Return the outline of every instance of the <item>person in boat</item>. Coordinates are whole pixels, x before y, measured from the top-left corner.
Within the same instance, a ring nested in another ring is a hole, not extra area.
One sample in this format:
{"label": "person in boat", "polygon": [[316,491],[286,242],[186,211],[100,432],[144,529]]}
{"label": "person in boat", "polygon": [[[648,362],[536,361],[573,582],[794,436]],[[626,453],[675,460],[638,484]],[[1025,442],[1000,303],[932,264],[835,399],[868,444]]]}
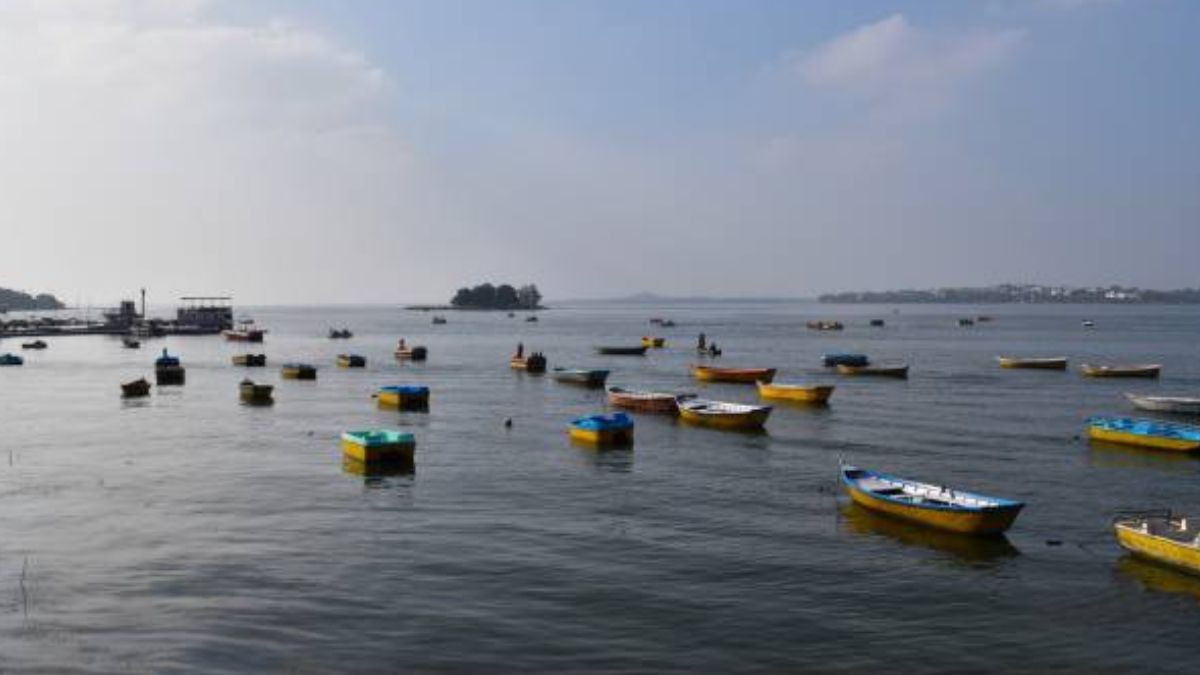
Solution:
{"label": "person in boat", "polygon": [[404,338],[400,338],[399,340],[397,349],[403,352],[406,348],[406,342]]}
{"label": "person in boat", "polygon": [[721,356],[721,350],[715,342],[711,343],[708,349],[709,355],[713,357]]}
{"label": "person in boat", "polygon": [[698,337],[698,341],[697,346],[698,351],[704,351],[706,348],[706,338],[705,333],[701,332]]}
{"label": "person in boat", "polygon": [[519,342],[516,352],[515,358],[523,358],[524,350],[523,343]]}

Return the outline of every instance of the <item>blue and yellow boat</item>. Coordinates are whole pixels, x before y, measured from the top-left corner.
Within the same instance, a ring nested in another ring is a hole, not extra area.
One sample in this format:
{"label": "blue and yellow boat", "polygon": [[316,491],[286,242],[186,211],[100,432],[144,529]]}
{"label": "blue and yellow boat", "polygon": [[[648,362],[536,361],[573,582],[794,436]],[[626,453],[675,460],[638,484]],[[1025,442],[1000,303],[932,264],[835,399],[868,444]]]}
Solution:
{"label": "blue and yellow boat", "polygon": [[1192,452],[1200,450],[1200,427],[1148,419],[1094,416],[1087,419],[1089,439],[1127,445],[1183,452]]}
{"label": "blue and yellow boat", "polygon": [[1025,504],[1020,502],[955,490],[945,487],[917,482],[850,466],[841,466],[841,479],[845,489],[855,503],[870,510],[936,528],[967,535],[990,536],[1002,534],[1011,526]]}
{"label": "blue and yellow boat", "polygon": [[634,423],[633,418],[622,412],[612,414],[587,416],[574,420],[569,427],[569,435],[572,440],[588,444],[608,446],[623,446],[632,444],[633,440]]}
{"label": "blue and yellow boat", "polygon": [[396,385],[381,387],[375,395],[379,407],[412,411],[428,411],[430,391],[429,386],[419,385]]}
{"label": "blue and yellow boat", "polygon": [[1121,546],[1136,556],[1194,574],[1200,573],[1200,522],[1165,511],[1134,514],[1114,519],[1114,527],[1118,542]]}
{"label": "blue and yellow boat", "polygon": [[366,464],[381,462],[412,462],[415,450],[415,439],[412,433],[383,429],[345,431],[341,437],[341,445],[345,457]]}

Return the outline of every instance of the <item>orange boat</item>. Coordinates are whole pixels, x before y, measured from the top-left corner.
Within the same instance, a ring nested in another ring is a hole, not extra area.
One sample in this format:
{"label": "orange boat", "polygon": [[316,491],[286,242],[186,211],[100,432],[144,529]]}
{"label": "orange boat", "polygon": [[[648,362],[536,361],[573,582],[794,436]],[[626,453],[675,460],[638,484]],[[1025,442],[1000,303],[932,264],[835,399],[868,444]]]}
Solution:
{"label": "orange boat", "polygon": [[654,392],[628,390],[618,387],[609,387],[607,391],[609,405],[646,413],[656,413],[677,414],[678,410],[676,402],[677,396],[673,394]]}
{"label": "orange boat", "polygon": [[694,378],[703,381],[753,384],[757,382],[771,383],[776,373],[776,368],[728,368],[693,365],[690,370]]}

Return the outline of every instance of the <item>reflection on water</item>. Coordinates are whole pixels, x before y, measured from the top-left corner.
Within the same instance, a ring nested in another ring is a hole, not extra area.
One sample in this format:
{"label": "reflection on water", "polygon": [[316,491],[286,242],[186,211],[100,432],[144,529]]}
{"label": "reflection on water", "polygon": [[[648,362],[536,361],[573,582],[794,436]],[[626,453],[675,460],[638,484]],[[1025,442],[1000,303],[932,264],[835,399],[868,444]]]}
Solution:
{"label": "reflection on water", "polygon": [[1188,595],[1200,602],[1200,577],[1182,572],[1171,567],[1141,559],[1131,554],[1127,554],[1117,561],[1117,568],[1121,574],[1136,581],[1146,589],[1167,593]]}
{"label": "reflection on water", "polygon": [[1140,447],[1097,440],[1089,440],[1088,465],[1099,468],[1140,469],[1146,468],[1177,473],[1193,473],[1200,469],[1200,459],[1191,453]]}
{"label": "reflection on water", "polygon": [[947,554],[957,561],[965,564],[986,566],[994,561],[1020,556],[1020,552],[1005,536],[993,537],[977,537],[952,533],[881,515],[864,508],[852,502],[843,505],[840,510],[839,526],[843,531],[858,535],[886,537],[906,546],[925,548]]}
{"label": "reflection on water", "polygon": [[569,439],[570,445],[579,452],[573,453],[587,464],[599,470],[615,473],[631,473],[634,462],[633,444],[618,447],[598,445],[573,439]]}

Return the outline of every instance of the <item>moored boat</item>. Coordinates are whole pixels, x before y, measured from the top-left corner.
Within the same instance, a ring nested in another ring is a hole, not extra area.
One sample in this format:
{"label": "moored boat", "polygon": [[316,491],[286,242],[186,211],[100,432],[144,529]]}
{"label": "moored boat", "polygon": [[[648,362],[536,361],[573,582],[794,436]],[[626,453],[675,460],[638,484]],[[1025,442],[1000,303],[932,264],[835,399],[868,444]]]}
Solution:
{"label": "moored boat", "polygon": [[1200,427],[1156,420],[1118,417],[1095,416],[1087,419],[1089,438],[1113,443],[1181,452],[1192,452],[1200,449]]}
{"label": "moored boat", "polygon": [[865,366],[870,364],[869,358],[866,355],[853,353],[829,353],[822,356],[822,362],[825,367],[835,367],[839,365],[860,366]]}
{"label": "moored boat", "polygon": [[574,441],[603,446],[625,446],[633,443],[634,420],[623,412],[618,412],[614,414],[585,416],[572,421],[568,430],[570,438]]}
{"label": "moored boat", "polygon": [[1153,378],[1159,377],[1161,369],[1160,364],[1114,365],[1097,365],[1084,363],[1080,368],[1083,375],[1088,377]]}
{"label": "moored boat", "polygon": [[234,355],[231,359],[233,365],[245,367],[266,367],[266,354],[242,354],[240,355]]}
{"label": "moored boat", "polygon": [[341,435],[341,445],[344,455],[349,458],[365,464],[385,462],[412,463],[415,451],[415,438],[412,433],[383,429],[373,429],[369,430],[347,431]]}
{"label": "moored boat", "polygon": [[0,354],[0,366],[18,366],[23,365],[24,359],[17,355],[10,353]]}
{"label": "moored boat", "polygon": [[957,323],[961,327],[969,327],[975,325],[975,320],[971,318],[960,318]]}
{"label": "moored boat", "polygon": [[534,352],[526,356],[522,355],[513,356],[510,360],[510,368],[517,370],[523,370],[532,374],[536,374],[545,373],[547,366],[547,358],[540,352]]}
{"label": "moored boat", "polygon": [[758,381],[757,387],[760,397],[767,399],[805,403],[819,405],[827,403],[835,388],[834,386],[828,385],[771,384]]}
{"label": "moored boat", "polygon": [[908,377],[909,365],[905,363],[898,364],[886,364],[855,366],[843,364],[836,365],[836,369],[839,374],[853,376],[869,376],[888,377],[904,379]]}
{"label": "moored boat", "polygon": [[1181,414],[1200,415],[1200,398],[1190,397],[1158,396],[1143,395],[1131,393],[1125,393],[1126,397],[1136,408],[1149,411]]}
{"label": "moored boat", "polygon": [[285,379],[310,380],[317,380],[317,371],[316,367],[309,364],[292,362],[283,364],[281,371],[281,377]]}
{"label": "moored boat", "polygon": [[173,385],[181,385],[185,384],[185,370],[178,357],[170,355],[165,347],[160,355],[155,362],[155,368],[156,384],[160,386]]}
{"label": "moored boat", "polygon": [[602,355],[644,356],[648,348],[645,344],[638,346],[599,346],[595,348],[597,352]]}
{"label": "moored boat", "polygon": [[870,327],[881,327],[885,326],[885,321],[882,319],[871,319],[869,323]]}
{"label": "moored boat", "polygon": [[1069,360],[1065,357],[1040,357],[1030,358],[997,356],[996,358],[1000,368],[1023,369],[1066,370]]}
{"label": "moored boat", "polygon": [[347,328],[337,329],[330,328],[328,335],[329,339],[348,339],[353,337],[353,333]]}
{"label": "moored boat", "polygon": [[366,365],[366,358],[363,356],[355,354],[339,354],[336,359],[338,367],[347,368],[364,368]]}
{"label": "moored boat", "polygon": [[656,413],[677,414],[678,410],[676,404],[676,394],[655,392],[627,390],[619,387],[608,387],[607,392],[607,400],[609,405],[646,413]]}
{"label": "moored boat", "polygon": [[728,368],[696,365],[692,365],[691,373],[695,379],[703,381],[751,384],[758,382],[771,383],[776,373],[776,368]]}
{"label": "moored boat", "polygon": [[141,345],[140,341],[132,337],[125,337],[122,341],[123,347],[130,349],[138,349]]}
{"label": "moored boat", "polygon": [[37,350],[46,349],[48,345],[45,341],[39,339],[32,342],[22,343],[21,348],[26,349]]}
{"label": "moored boat", "polygon": [[844,329],[844,325],[841,321],[825,320],[811,320],[806,322],[806,327],[811,330],[826,331],[840,331]]}
{"label": "moored boat", "polygon": [[239,384],[239,396],[241,401],[248,404],[257,405],[267,405],[273,403],[273,385],[256,383],[248,379],[244,379]]}
{"label": "moored boat", "polygon": [[420,385],[395,385],[381,387],[375,395],[379,407],[408,411],[426,411],[429,407],[430,390],[428,386]]}
{"label": "moored boat", "polygon": [[1200,519],[1178,516],[1169,511],[1121,515],[1114,519],[1114,529],[1119,544],[1135,556],[1194,574],[1200,574]]}
{"label": "moored boat", "polygon": [[431,323],[434,325],[443,325],[448,323],[446,318],[441,316],[433,316]]}
{"label": "moored boat", "polygon": [[121,384],[122,396],[125,398],[134,398],[148,396],[150,393],[151,383],[144,378],[138,378],[140,379]]}
{"label": "moored boat", "polygon": [[649,336],[643,336],[641,339],[642,346],[649,348],[663,348],[665,345],[665,337]]}
{"label": "moored boat", "polygon": [[564,383],[575,384],[592,388],[598,388],[603,387],[609,373],[608,370],[595,369],[591,370],[562,368],[557,366],[552,373],[555,380]]}
{"label": "moored boat", "polygon": [[227,329],[222,331],[222,335],[229,341],[252,342],[263,342],[264,336],[266,331],[255,327],[253,321],[249,319],[242,319],[236,328]]}
{"label": "moored boat", "polygon": [[761,430],[772,411],[772,406],[758,406],[701,399],[689,397],[679,397],[676,402],[681,420],[698,425],[730,430]]}
{"label": "moored boat", "polygon": [[922,483],[845,465],[840,470],[842,485],[853,501],[864,508],[932,527],[968,535],[985,536],[999,535],[1009,529],[1023,507],[1021,502],[951,489],[943,486]]}
{"label": "moored boat", "polygon": [[397,360],[423,361],[427,359],[427,348],[423,346],[408,346],[402,339],[393,353]]}

